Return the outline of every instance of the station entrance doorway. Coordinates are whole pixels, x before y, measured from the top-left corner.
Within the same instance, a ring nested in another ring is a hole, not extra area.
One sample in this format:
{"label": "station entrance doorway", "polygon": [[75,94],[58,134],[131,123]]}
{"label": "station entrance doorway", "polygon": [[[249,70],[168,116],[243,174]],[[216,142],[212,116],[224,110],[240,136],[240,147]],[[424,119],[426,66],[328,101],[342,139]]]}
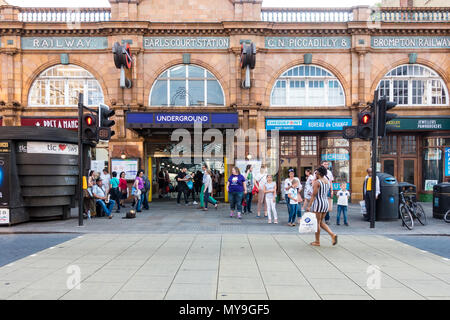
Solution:
{"label": "station entrance doorway", "polygon": [[[199,202],[199,199],[203,178],[202,166],[205,165],[212,172],[213,190],[213,197],[218,200],[223,200],[225,196],[224,186],[226,170],[227,172],[225,157],[221,155],[221,150],[207,157],[202,154],[197,154],[191,153],[190,156],[179,155],[178,150],[173,150],[177,147],[177,143],[168,142],[162,143],[148,141],[146,145],[147,164],[149,170],[151,167],[152,185],[152,201],[175,201],[178,193],[177,187],[178,183],[176,177],[184,166],[187,170],[187,174],[191,176],[190,183],[188,183],[188,202]],[[217,146],[217,150],[223,146]],[[219,157],[214,155],[219,153]]]}

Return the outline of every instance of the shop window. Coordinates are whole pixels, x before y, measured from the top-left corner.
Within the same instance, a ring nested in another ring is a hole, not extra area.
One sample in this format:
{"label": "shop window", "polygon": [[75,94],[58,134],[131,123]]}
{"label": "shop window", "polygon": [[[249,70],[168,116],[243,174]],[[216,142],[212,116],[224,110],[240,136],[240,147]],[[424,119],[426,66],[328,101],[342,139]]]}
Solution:
{"label": "shop window", "polygon": [[280,150],[281,156],[296,156],[297,154],[297,137],[295,136],[281,136],[280,139]]}
{"label": "shop window", "polygon": [[153,86],[151,92],[149,102],[151,106],[224,106],[225,102],[223,90],[218,80],[208,71],[201,67],[193,65],[177,65],[164,72],[158,77]]}
{"label": "shop window", "polygon": [[415,64],[416,65],[401,65],[388,72],[378,84],[379,96],[386,96],[390,101],[394,101],[400,105],[448,105],[448,93],[443,80],[436,72],[424,66]]}
{"label": "shop window", "polygon": [[345,106],[345,101],[344,92],[342,86],[336,77],[322,67],[306,65],[300,65],[292,68],[288,70],[276,81],[271,94],[271,105],[276,106]]}
{"label": "shop window", "polygon": [[450,147],[450,137],[435,137],[431,138],[424,138],[423,161],[422,160],[423,167],[423,189],[426,191],[432,191],[433,185],[440,183],[444,181],[444,176],[448,176],[447,172],[450,170],[447,163],[444,155]]}
{"label": "shop window", "polygon": [[317,137],[315,136],[301,136],[301,145],[300,154],[303,156],[316,156],[317,154]]}
{"label": "shop window", "polygon": [[416,153],[416,137],[414,136],[401,136],[401,154],[403,155],[407,154],[411,154],[415,155]]}
{"label": "shop window", "polygon": [[48,69],[41,73],[31,86],[29,98],[29,106],[78,106],[79,93],[83,93],[84,104],[88,106],[97,106],[104,101],[103,93],[97,80],[86,70],[76,65],[58,65]]}
{"label": "shop window", "polygon": [[393,135],[395,136],[386,136],[382,139],[380,144],[381,152],[382,155],[396,155],[397,153],[397,136]]}
{"label": "shop window", "polygon": [[321,141],[321,161],[328,161],[330,165],[334,178],[334,189],[340,189],[340,183],[348,183],[347,188],[349,188],[350,178],[350,162],[349,143],[347,139],[331,138],[323,138]]}

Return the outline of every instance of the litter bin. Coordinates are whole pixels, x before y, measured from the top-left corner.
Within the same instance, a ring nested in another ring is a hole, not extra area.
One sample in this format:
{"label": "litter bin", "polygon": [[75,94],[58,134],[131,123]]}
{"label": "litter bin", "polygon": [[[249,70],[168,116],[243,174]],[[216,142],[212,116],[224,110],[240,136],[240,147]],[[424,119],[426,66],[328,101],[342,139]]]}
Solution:
{"label": "litter bin", "polygon": [[377,200],[377,206],[376,219],[377,221],[394,220],[398,219],[399,215],[398,212],[399,202],[398,183],[395,177],[386,173],[377,173],[380,183],[380,194]]}
{"label": "litter bin", "polygon": [[441,219],[445,216],[446,211],[450,209],[450,183],[441,183],[433,186],[433,218]]}

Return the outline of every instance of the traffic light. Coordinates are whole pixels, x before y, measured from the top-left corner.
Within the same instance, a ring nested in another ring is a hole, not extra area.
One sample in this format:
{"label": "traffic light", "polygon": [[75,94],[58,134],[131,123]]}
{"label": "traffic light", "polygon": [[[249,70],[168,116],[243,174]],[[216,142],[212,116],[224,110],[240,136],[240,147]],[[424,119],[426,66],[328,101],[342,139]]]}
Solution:
{"label": "traffic light", "polygon": [[133,59],[132,61],[130,45],[128,42],[125,46],[120,45],[117,41],[113,46],[112,51],[114,55],[114,61],[116,68],[121,69],[120,80],[120,88],[131,88],[132,86],[131,76],[131,72],[128,71],[128,77],[125,73],[125,69],[131,70],[133,63]]}
{"label": "traffic light", "polygon": [[108,140],[116,133],[110,129],[115,123],[116,122],[113,120],[108,119],[114,115],[115,115],[115,111],[110,109],[107,105],[100,103],[99,106],[98,113],[99,117],[99,121],[98,138],[101,140]]}
{"label": "traffic light", "polygon": [[84,114],[83,117],[81,126],[82,132],[82,140],[85,142],[89,143],[98,142],[97,138],[97,134],[98,124],[96,116],[91,114]]}
{"label": "traffic light", "polygon": [[379,137],[383,137],[387,134],[386,133],[392,130],[393,126],[386,124],[391,120],[397,118],[397,114],[391,113],[387,113],[387,111],[395,107],[397,103],[393,102],[387,101],[386,97],[384,97],[379,100],[378,99],[379,114],[378,131],[378,135]]}
{"label": "traffic light", "polygon": [[358,114],[358,116],[357,137],[362,139],[369,140],[373,138],[373,116],[372,112],[367,111],[363,111]]}

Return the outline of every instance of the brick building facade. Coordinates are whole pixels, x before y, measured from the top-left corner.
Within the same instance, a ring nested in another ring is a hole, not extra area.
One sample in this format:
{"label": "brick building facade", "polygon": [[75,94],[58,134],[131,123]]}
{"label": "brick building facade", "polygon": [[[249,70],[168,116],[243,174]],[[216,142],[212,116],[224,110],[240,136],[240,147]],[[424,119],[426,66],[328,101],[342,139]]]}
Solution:
{"label": "brick building facade", "polygon": [[[211,128],[234,128],[263,130],[279,129],[279,146],[271,147],[261,135],[257,143],[245,143],[245,154],[279,167],[277,179],[281,181],[289,167],[295,167],[300,177],[306,168],[314,168],[323,159],[329,160],[336,171],[336,182],[348,182],[354,201],[362,198],[362,185],[370,159],[370,142],[342,140],[342,125],[356,124],[358,112],[367,106],[377,88],[399,103],[395,110],[398,115],[397,128],[381,145],[380,168],[395,175],[398,179],[415,183],[425,199],[432,184],[449,179],[450,129],[449,89],[450,85],[450,11],[446,8],[371,8],[363,6],[345,9],[263,8],[261,0],[120,1],[110,0],[111,8],[87,8],[67,13],[67,9],[49,8],[21,8],[8,5],[0,2],[0,125],[8,126],[57,124],[59,120],[72,120],[78,115],[73,92],[84,92],[88,106],[103,102],[115,110],[115,134],[107,149],[109,161],[123,157],[139,159],[139,166],[148,169],[154,181],[168,154],[170,135],[176,127],[193,129],[179,122],[156,124],[158,115],[205,116]],[[115,42],[130,43],[134,65],[129,76],[134,84],[131,89],[119,87],[120,71],[114,66],[111,48]],[[241,44],[251,42],[256,45],[256,67],[250,72],[251,88],[242,88],[245,72],[240,67]],[[222,158],[215,165],[228,175],[233,159]]]}

